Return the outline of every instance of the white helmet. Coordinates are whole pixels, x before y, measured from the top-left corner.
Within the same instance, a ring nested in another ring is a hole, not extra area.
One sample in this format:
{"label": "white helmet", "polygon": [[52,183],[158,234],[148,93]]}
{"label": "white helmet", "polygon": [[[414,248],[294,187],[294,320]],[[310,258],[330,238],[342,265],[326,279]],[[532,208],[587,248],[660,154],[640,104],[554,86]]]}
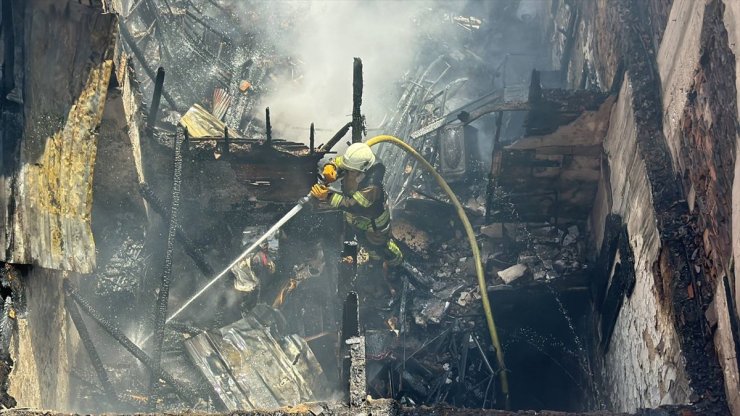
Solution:
{"label": "white helmet", "polygon": [[354,171],[364,172],[375,163],[375,155],[369,146],[364,143],[354,143],[348,147],[342,159],[342,167]]}

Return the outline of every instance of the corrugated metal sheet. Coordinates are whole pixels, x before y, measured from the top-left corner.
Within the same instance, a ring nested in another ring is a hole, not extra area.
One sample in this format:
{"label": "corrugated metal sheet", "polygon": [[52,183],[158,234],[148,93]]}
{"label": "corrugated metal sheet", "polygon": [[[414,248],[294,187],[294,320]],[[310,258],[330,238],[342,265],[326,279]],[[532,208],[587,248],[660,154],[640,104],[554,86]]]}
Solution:
{"label": "corrugated metal sheet", "polygon": [[219,329],[218,334],[202,333],[186,341],[185,345],[190,358],[209,382],[230,411],[264,408],[274,408],[318,400],[318,394],[325,388],[325,377],[322,369],[305,340],[295,335],[282,337],[275,333],[273,329],[258,322],[253,315]]}
{"label": "corrugated metal sheet", "polygon": [[[203,139],[224,138],[226,125],[212,114],[198,104],[194,104],[180,120],[180,124],[187,129],[188,135],[190,139]],[[237,131],[233,130],[229,130],[228,134],[230,138],[241,138]]]}

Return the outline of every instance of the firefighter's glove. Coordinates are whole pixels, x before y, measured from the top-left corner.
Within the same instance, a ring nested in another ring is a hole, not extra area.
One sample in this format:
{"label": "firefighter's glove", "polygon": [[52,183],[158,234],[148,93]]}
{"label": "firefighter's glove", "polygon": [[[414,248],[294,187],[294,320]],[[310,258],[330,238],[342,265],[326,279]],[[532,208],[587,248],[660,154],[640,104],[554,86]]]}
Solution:
{"label": "firefighter's glove", "polygon": [[311,195],[317,199],[322,201],[327,199],[328,198],[329,190],[325,185],[319,184],[315,184],[311,189]]}
{"label": "firefighter's glove", "polygon": [[323,170],[322,174],[324,178],[324,179],[327,183],[331,183],[336,181],[338,176],[337,168],[332,164],[327,164],[323,167]]}

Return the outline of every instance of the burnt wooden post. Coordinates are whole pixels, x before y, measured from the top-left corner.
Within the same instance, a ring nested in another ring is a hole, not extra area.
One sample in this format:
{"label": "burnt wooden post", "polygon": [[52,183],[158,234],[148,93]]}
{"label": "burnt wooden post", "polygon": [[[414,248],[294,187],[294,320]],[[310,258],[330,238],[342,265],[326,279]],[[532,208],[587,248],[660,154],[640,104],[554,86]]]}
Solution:
{"label": "burnt wooden post", "polygon": [[157,120],[160,102],[162,94],[163,86],[165,75],[165,71],[163,67],[159,67],[157,71],[152,99],[147,119],[147,123],[146,130],[150,136],[153,134],[153,130]]}
{"label": "burnt wooden post", "polygon": [[118,397],[111,383],[106,370],[92,340],[82,317],[76,304],[69,294],[65,292],[65,306],[76,329],[82,343],[88,354],[89,359],[106,394],[113,404],[119,404]]}
{"label": "burnt wooden post", "polygon": [[[153,335],[154,349],[152,355],[152,360],[157,370],[161,369],[161,360],[166,321],[170,287],[172,280],[172,267],[177,226],[179,218],[179,208],[181,196],[182,160],[183,132],[178,128],[173,141],[174,154],[173,167],[173,177],[170,212],[164,262],[160,288],[157,299],[154,320],[155,326]],[[160,379],[155,371],[150,380],[149,406],[152,410],[156,409],[156,404],[158,393],[158,384]]]}
{"label": "burnt wooden post", "polygon": [[[359,309],[359,301],[357,293],[353,292],[349,292],[344,299],[342,310],[342,320],[340,328],[339,345],[339,367],[340,375],[339,379],[342,387],[342,391],[344,395],[344,399],[351,403],[353,399],[357,402],[358,394],[353,394],[353,390],[358,390],[356,385],[352,381],[352,375],[353,359],[357,354],[352,352],[352,346],[357,347],[357,341],[360,336]],[[362,348],[365,348],[363,343]]]}
{"label": "burnt wooden post", "polygon": [[223,151],[224,155],[229,155],[230,141],[228,129],[228,126],[224,126],[224,146]]}
{"label": "burnt wooden post", "polygon": [[337,289],[339,298],[343,299],[349,292],[356,278],[357,272],[357,266],[358,244],[356,241],[345,241],[343,245],[343,250],[340,257],[340,262],[338,266],[338,285]]}
{"label": "burnt wooden post", "polygon": [[272,130],[270,116],[270,110],[268,106],[266,109],[266,140],[265,144],[268,146],[272,146]]}
{"label": "burnt wooden post", "polygon": [[314,123],[311,123],[310,128],[309,145],[310,153],[312,156],[315,152],[315,130]]}
{"label": "burnt wooden post", "polygon": [[354,58],[353,77],[353,100],[352,123],[352,142],[357,143],[362,141],[363,122],[361,112],[363,84],[362,63],[361,58]]}
{"label": "burnt wooden post", "polygon": [[[120,32],[125,42],[129,47],[147,75],[152,81],[156,82],[156,75],[153,70],[148,64],[145,55],[138,46],[135,40],[128,30],[125,24],[122,22],[119,24]],[[163,88],[161,93],[173,110],[179,111],[179,107],[173,98]]]}
{"label": "burnt wooden post", "polygon": [[501,160],[500,143],[500,137],[502,122],[503,112],[498,112],[496,116],[496,130],[494,138],[491,161],[491,167],[488,176],[488,181],[485,214],[485,223],[488,224],[491,222],[491,209],[494,202],[494,194],[497,183]]}

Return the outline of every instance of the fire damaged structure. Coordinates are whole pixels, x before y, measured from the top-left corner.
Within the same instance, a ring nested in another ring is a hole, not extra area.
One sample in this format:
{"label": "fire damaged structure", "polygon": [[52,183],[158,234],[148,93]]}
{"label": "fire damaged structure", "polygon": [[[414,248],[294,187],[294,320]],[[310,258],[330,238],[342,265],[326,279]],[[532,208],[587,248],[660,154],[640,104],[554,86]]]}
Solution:
{"label": "fire damaged structure", "polygon": [[[338,126],[319,119],[303,127],[286,124],[275,93],[309,78],[309,62],[285,52],[278,41],[307,9],[281,10],[281,3],[216,0],[0,0],[0,161],[0,404],[6,414],[141,413],[456,415],[740,415],[737,261],[740,257],[740,190],[736,152],[740,137],[738,74],[740,3],[728,0],[523,0],[424,4],[409,23],[415,39],[387,94],[371,78],[373,58],[344,57],[352,82],[335,86],[351,104]],[[404,255],[397,268],[374,258],[341,212],[321,204],[308,192],[317,184],[339,193],[321,167],[355,143],[366,143],[386,168],[382,184],[392,239]],[[368,113],[375,93],[391,104],[377,120]]]}

